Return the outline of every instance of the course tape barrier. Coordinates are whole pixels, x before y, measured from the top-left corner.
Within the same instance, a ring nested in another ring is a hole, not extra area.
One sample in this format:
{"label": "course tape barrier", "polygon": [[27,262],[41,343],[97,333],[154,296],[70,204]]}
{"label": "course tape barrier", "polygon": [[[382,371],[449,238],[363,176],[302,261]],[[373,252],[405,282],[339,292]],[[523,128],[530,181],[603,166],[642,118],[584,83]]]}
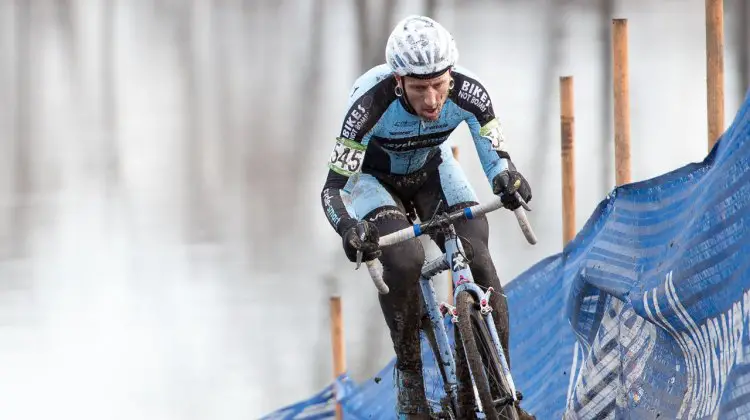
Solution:
{"label": "course tape barrier", "polygon": [[[615,188],[597,207],[579,234],[559,253],[540,261],[509,283],[505,289],[511,313],[511,363],[515,382],[524,395],[522,406],[541,419],[731,419],[750,418],[750,181],[750,99],[749,95],[729,128],[702,162],[690,164],[655,178]],[[347,419],[394,419],[393,360],[374,377],[355,385],[345,374],[315,397],[278,411],[266,418],[329,418],[333,416],[333,386],[342,390],[338,395]],[[442,382],[427,342],[423,337],[424,368],[427,397],[435,404],[443,395]],[[327,407],[308,416],[300,410]],[[453,337],[451,319],[446,318],[449,336]],[[674,139],[677,148],[684,139]]]}

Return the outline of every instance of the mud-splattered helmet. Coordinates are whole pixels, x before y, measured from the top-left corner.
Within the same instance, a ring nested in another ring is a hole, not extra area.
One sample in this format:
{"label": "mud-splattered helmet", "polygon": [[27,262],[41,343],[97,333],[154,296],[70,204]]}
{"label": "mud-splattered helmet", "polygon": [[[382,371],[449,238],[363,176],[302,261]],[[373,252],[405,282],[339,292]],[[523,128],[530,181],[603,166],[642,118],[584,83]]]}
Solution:
{"label": "mud-splattered helmet", "polygon": [[400,76],[411,76],[419,78],[429,78],[436,77],[455,65],[459,56],[453,36],[442,25],[430,18],[423,16],[412,15],[407,17],[398,23],[390,35],[386,47],[386,61],[394,73]]}

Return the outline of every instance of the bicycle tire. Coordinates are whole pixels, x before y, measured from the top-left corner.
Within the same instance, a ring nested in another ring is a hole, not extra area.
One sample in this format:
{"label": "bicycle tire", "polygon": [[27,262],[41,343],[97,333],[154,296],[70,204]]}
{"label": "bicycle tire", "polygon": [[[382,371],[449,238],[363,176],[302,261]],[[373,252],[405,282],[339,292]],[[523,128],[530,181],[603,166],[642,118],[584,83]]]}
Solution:
{"label": "bicycle tire", "polygon": [[[512,402],[504,404],[501,401],[511,398],[510,388],[503,373],[497,352],[484,319],[480,312],[480,308],[473,295],[467,291],[461,291],[457,297],[458,324],[459,336],[462,343],[468,366],[472,374],[485,417],[489,419],[518,420],[518,414],[515,406]],[[499,401],[501,406],[498,412],[496,405]]]}

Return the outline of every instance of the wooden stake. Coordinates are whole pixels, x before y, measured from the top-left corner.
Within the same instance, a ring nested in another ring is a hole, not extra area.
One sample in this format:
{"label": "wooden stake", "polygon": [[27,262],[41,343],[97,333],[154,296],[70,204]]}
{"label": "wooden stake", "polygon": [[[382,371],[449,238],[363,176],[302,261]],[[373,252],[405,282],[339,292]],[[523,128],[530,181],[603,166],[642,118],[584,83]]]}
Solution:
{"label": "wooden stake", "polygon": [[707,79],[708,145],[709,152],[724,131],[724,60],[723,55],[724,43],[723,0],[705,0],[706,38]]}
{"label": "wooden stake", "polygon": [[615,155],[616,185],[622,185],[631,182],[630,139],[629,79],[628,68],[628,32],[627,19],[613,19],[613,30],[612,34],[613,48],[613,72],[614,106]]}
{"label": "wooden stake", "polygon": [[[341,298],[338,296],[331,296],[330,301],[331,332],[333,355],[333,372],[335,380],[346,371],[344,335],[342,309]],[[340,420],[344,417],[341,405],[337,403],[336,408],[336,419]]]}
{"label": "wooden stake", "polygon": [[574,148],[574,85],[572,76],[560,77],[561,143],[562,179],[562,207],[563,229],[563,247],[575,237],[575,197]]}

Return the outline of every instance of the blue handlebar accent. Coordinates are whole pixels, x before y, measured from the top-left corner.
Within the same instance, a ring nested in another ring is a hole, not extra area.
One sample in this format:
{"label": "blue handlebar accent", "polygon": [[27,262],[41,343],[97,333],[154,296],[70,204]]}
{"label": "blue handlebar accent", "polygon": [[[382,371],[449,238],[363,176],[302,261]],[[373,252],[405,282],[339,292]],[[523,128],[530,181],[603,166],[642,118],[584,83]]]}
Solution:
{"label": "blue handlebar accent", "polygon": [[468,207],[464,209],[464,213],[467,219],[473,219],[473,214],[471,210],[472,209]]}
{"label": "blue handlebar accent", "polygon": [[421,225],[419,224],[414,224],[413,227],[414,233],[416,238],[417,237],[421,235]]}

